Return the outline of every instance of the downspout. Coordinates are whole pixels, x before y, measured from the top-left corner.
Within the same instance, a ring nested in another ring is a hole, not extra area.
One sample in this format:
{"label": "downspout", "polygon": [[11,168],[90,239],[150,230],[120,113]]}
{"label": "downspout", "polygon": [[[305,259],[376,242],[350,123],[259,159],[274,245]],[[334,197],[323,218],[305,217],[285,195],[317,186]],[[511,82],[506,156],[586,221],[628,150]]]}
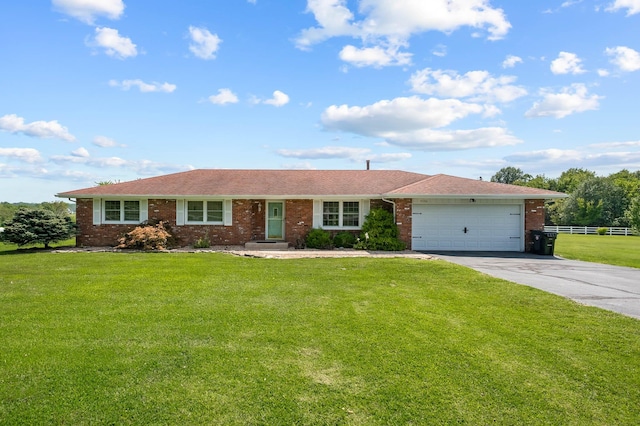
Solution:
{"label": "downspout", "polygon": [[393,208],[393,213],[394,223],[396,223],[396,203],[393,201],[383,198],[382,197],[382,201],[385,202],[392,204]]}

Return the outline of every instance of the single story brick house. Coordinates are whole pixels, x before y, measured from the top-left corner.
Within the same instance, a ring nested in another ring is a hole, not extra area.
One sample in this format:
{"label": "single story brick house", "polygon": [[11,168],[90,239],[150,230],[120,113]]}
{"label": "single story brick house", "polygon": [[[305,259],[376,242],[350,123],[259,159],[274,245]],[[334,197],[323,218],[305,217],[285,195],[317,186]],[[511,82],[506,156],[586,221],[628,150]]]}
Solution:
{"label": "single story brick house", "polygon": [[56,197],[75,199],[78,229],[77,244],[81,246],[113,246],[120,236],[146,220],[161,220],[167,222],[181,245],[190,245],[200,238],[207,237],[212,245],[242,245],[248,242],[269,240],[288,242],[291,247],[303,240],[311,228],[322,228],[332,232],[347,231],[357,233],[371,208],[383,207],[393,212],[403,241],[413,250],[503,251],[528,252],[531,246],[530,230],[542,230],[544,226],[544,200],[564,198],[565,194],[539,189],[461,178],[442,174],[430,175],[394,170],[257,170],[202,169],[58,193]]}

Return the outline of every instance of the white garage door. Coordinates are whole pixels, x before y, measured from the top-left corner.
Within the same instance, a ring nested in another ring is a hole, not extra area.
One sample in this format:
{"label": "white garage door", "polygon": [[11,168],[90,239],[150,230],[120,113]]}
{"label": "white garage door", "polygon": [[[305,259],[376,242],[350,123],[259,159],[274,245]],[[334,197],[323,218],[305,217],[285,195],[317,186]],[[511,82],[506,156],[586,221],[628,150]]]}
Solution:
{"label": "white garage door", "polygon": [[522,240],[523,226],[521,205],[516,204],[512,205],[429,205],[413,204],[412,231],[412,250],[491,251],[523,251]]}

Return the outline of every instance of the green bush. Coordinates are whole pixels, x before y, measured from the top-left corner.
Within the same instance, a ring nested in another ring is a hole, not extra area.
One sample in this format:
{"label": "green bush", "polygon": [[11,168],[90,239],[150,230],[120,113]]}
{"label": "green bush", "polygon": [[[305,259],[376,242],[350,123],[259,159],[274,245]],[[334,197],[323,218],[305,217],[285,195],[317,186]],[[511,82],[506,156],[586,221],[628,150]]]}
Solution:
{"label": "green bush", "polygon": [[342,231],[336,234],[333,239],[333,243],[334,247],[352,248],[357,241],[356,236],[351,233]]}
{"label": "green bush", "polygon": [[328,249],[332,248],[332,243],[331,236],[329,232],[318,228],[313,228],[309,233],[306,238],[306,245],[308,248],[323,249]]}
{"label": "green bush", "polygon": [[197,239],[193,245],[194,248],[210,248],[210,244],[211,245],[209,240],[208,237],[201,237]]}
{"label": "green bush", "polygon": [[609,229],[606,227],[599,227],[597,230],[597,234],[600,235],[606,235]]}
{"label": "green bush", "polygon": [[364,221],[360,237],[354,248],[368,250],[398,251],[406,249],[405,243],[398,239],[399,232],[392,213],[384,209],[379,208],[377,209],[372,209]]}

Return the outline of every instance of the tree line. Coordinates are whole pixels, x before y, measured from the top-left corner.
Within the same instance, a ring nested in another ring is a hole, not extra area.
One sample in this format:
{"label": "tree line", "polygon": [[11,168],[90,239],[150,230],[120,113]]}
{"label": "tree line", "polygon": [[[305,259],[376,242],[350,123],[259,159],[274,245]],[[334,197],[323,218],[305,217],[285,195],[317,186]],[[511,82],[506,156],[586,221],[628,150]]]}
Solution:
{"label": "tree line", "polygon": [[5,223],[13,218],[20,208],[24,208],[36,210],[46,210],[60,216],[69,216],[75,214],[75,204],[62,201],[55,201],[53,202],[31,203],[18,203],[0,202],[0,226],[3,226]]}
{"label": "tree line", "polygon": [[571,168],[565,171],[557,178],[548,178],[544,174],[533,176],[515,167],[504,167],[491,177],[492,182],[511,184],[555,191],[569,194],[568,198],[546,202],[546,225],[596,226],[609,226],[632,227],[640,232],[640,171],[631,172],[625,169],[607,176],[597,176],[595,172],[581,168]]}

